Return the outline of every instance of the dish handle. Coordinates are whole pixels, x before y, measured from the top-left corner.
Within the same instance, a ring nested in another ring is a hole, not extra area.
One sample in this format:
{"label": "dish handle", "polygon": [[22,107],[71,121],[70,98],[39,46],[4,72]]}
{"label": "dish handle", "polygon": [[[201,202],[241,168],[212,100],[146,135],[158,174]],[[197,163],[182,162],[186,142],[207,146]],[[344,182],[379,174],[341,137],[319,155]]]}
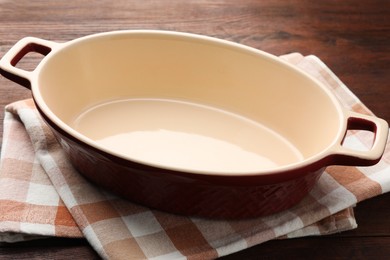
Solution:
{"label": "dish handle", "polygon": [[31,85],[30,82],[34,71],[29,71],[21,69],[16,67],[17,63],[27,54],[31,52],[39,53],[45,56],[47,55],[60,44],[58,43],[41,39],[33,37],[25,37],[20,40],[4,55],[0,61],[0,74],[12,81],[30,89]]}
{"label": "dish handle", "polygon": [[[378,163],[384,152],[388,138],[389,126],[385,120],[373,116],[369,116],[350,111],[346,111],[347,118],[347,124],[344,136],[341,141],[332,148],[334,148],[331,155],[332,159],[332,164],[336,165],[359,166],[369,166]],[[374,134],[372,147],[366,151],[352,149],[343,145],[348,130],[363,130],[372,132]]]}

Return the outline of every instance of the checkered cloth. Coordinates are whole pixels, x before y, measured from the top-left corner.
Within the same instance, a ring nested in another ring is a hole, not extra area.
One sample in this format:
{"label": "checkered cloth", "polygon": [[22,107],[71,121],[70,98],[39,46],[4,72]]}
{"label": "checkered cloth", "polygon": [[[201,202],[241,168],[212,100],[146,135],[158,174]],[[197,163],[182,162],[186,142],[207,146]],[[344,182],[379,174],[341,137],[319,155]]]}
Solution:
{"label": "checkered cloth", "polygon": [[[336,166],[328,167],[314,188],[299,204],[288,210],[269,216],[253,219],[228,221],[179,216],[154,210],[126,201],[96,187],[79,175],[70,164],[50,131],[41,119],[31,99],[9,104],[6,108],[0,170],[0,241],[11,242],[45,236],[85,237],[96,251],[105,259],[118,259],[141,258],[160,259],[191,258],[208,259],[229,254],[275,238],[287,238],[301,236],[327,234],[355,228],[356,224],[352,208],[358,202],[390,191],[390,149],[389,140],[383,158],[377,165],[370,167],[348,167]],[[372,114],[316,56],[303,56],[295,53],[281,57],[314,76],[332,90],[346,108],[365,114]],[[372,136],[365,131],[352,131],[346,140],[348,146],[358,149],[371,146]]]}

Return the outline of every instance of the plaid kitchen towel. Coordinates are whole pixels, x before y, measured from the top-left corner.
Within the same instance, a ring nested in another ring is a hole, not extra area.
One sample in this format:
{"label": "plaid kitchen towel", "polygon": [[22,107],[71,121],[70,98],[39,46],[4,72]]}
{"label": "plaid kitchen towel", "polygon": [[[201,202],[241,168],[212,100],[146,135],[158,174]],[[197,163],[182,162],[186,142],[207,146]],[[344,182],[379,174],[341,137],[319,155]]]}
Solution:
{"label": "plaid kitchen towel", "polygon": [[[370,167],[348,167],[336,166],[328,167],[318,183],[305,199],[293,208],[270,216],[252,219],[228,221],[179,216],[149,209],[121,199],[92,185],[76,172],[66,159],[61,149],[50,131],[41,119],[30,99],[8,105],[6,109],[0,171],[0,239],[7,241],[46,236],[85,237],[98,253],[105,259],[152,258],[193,258],[208,259],[229,254],[272,239],[311,235],[321,235],[355,228],[356,224],[351,207],[358,202],[390,191],[390,145],[388,144],[383,158],[377,165]],[[372,114],[326,66],[315,56],[304,57],[299,54],[291,54],[282,57],[311,74],[328,86],[348,109],[367,114]],[[359,149],[371,146],[372,136],[364,131],[352,131],[346,141],[349,147]]]}

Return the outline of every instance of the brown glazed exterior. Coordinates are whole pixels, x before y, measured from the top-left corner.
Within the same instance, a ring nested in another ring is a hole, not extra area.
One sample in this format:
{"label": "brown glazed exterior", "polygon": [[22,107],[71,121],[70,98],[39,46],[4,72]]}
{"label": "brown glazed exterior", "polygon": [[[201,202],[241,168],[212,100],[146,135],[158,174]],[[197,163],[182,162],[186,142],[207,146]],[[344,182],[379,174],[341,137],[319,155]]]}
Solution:
{"label": "brown glazed exterior", "polygon": [[43,118],[51,129],[75,168],[90,181],[131,201],[157,209],[177,214],[203,217],[232,219],[257,217],[272,214],[290,208],[302,200],[313,187],[325,169],[324,165],[329,158],[306,167],[277,176],[271,175],[254,176],[202,175],[172,171],[137,163],[117,157],[96,149],[72,137],[60,129],[54,124],[40,111]]}

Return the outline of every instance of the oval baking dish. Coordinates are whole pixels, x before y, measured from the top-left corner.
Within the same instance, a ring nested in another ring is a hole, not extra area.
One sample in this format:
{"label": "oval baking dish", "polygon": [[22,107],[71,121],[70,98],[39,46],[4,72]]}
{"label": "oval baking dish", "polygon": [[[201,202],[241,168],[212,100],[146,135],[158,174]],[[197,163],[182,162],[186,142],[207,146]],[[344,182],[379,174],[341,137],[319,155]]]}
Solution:
{"label": "oval baking dish", "polygon": [[[223,40],[193,34],[163,31],[134,30],[102,33],[60,43],[29,37],[20,40],[0,61],[0,71],[5,77],[31,89],[36,107],[59,141],[75,168],[91,181],[132,201],[154,208],[180,214],[224,218],[254,217],[274,213],[295,205],[309,192],[328,165],[372,165],[378,162],[385,148],[388,126],[384,120],[351,112],[344,109],[326,87],[308,75],[276,57],[253,48]],[[347,130],[371,130],[375,137],[370,151],[355,151],[342,146]],[[32,73],[15,66],[29,52],[37,52],[46,55]]]}

